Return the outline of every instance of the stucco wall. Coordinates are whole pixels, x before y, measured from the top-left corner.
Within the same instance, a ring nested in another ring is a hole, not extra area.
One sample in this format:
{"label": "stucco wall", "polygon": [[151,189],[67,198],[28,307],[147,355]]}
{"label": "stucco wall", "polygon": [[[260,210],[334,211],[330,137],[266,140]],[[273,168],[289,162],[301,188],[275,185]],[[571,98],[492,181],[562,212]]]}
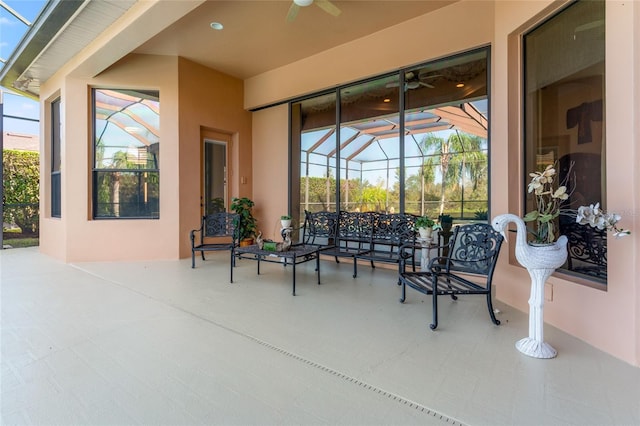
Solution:
{"label": "stucco wall", "polygon": [[[155,56],[133,55],[122,60],[95,78],[74,78],[64,75],[52,79],[43,86],[41,92],[44,99],[59,89],[61,97],[64,134],[62,149],[62,219],[45,219],[40,241],[40,251],[68,262],[95,260],[169,259],[178,257],[178,209],[174,203],[166,202],[178,197],[178,182],[175,178],[178,173],[178,125],[177,58]],[[91,220],[91,196],[90,186],[92,161],[89,105],[91,87],[150,89],[160,90],[160,220]],[[45,155],[45,165],[49,162],[49,157]]]}
{"label": "stucco wall", "polygon": [[252,149],[251,136],[251,113],[243,110],[243,81],[234,78],[183,58],[178,58],[179,72],[178,78],[179,92],[179,192],[172,200],[180,200],[177,204],[180,214],[179,242],[180,248],[180,257],[190,256],[189,230],[199,227],[201,214],[200,205],[202,179],[201,175],[202,159],[202,132],[213,131],[228,135],[231,140],[231,146],[229,152],[229,192],[231,197],[251,197],[253,193]]}
{"label": "stucco wall", "polygon": [[[546,286],[545,321],[587,342],[635,365],[639,365],[638,332],[637,248],[639,235],[636,231],[631,237],[617,240],[610,238],[608,245],[608,287],[606,292],[554,276],[550,278]],[[524,184],[520,185],[522,172],[516,161],[521,157],[521,128],[518,113],[521,102],[517,89],[519,85],[518,46],[520,34],[530,28],[558,6],[548,2],[496,2],[496,33],[493,51],[494,67],[492,90],[492,122],[491,183],[492,215],[508,212],[522,215],[519,203],[523,196]],[[626,2],[607,2],[606,17],[607,34],[606,47],[607,75],[606,85],[607,209],[624,214],[623,226],[637,229],[637,198],[632,188],[639,182],[630,178],[634,169],[634,155],[615,155],[622,152],[634,152],[633,138],[628,137],[635,132],[632,118],[635,102],[628,90],[628,82],[634,80],[628,57],[633,57],[633,40],[627,36],[633,32],[633,4]],[[527,313],[530,277],[512,257],[502,255],[497,275],[497,298]],[[515,243],[514,238],[510,238],[509,247],[512,252]],[[508,122],[496,118],[509,116]]]}
{"label": "stucco wall", "polygon": [[288,123],[288,105],[281,105],[253,113],[253,173],[256,178],[253,187],[253,199],[256,203],[255,215],[258,219],[258,228],[265,238],[280,240],[280,216],[288,213],[288,149],[288,124],[283,127],[282,123]]}

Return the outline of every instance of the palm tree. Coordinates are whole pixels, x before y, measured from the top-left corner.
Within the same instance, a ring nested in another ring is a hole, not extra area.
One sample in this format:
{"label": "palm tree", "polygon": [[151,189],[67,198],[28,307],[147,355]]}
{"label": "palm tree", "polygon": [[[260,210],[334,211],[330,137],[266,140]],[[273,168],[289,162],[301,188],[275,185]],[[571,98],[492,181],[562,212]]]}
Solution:
{"label": "palm tree", "polygon": [[479,180],[486,171],[487,156],[482,147],[484,140],[480,137],[456,131],[455,133],[451,133],[446,140],[440,137],[430,134],[423,138],[420,144],[424,152],[433,152],[440,157],[440,166],[442,179],[440,201],[440,214],[444,214],[445,198],[445,189],[451,185],[459,185],[466,177],[472,180],[475,189]]}

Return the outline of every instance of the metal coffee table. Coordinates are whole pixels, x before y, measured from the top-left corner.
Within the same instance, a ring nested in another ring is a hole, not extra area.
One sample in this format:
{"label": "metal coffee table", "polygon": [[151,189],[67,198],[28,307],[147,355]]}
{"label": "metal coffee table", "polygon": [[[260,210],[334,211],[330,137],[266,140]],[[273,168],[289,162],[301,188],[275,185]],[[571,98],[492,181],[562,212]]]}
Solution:
{"label": "metal coffee table", "polygon": [[[319,255],[323,247],[302,244],[290,246],[289,251],[277,252],[259,249],[257,245],[236,248],[235,251],[236,256],[241,259],[257,260],[257,274],[260,275],[260,263],[263,262],[283,264],[285,266],[292,265],[292,272],[293,276],[292,283],[292,293],[295,297],[296,283],[296,265],[310,261],[315,259],[316,263],[316,269],[318,280],[318,284],[320,284],[320,268]],[[233,261],[231,266],[233,269]]]}

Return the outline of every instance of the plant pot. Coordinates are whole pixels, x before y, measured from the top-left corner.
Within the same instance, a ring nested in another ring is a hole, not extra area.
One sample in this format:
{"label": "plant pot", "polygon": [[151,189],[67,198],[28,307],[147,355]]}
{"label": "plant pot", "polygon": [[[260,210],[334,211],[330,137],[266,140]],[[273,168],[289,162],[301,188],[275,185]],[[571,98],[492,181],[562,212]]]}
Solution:
{"label": "plant pot", "polygon": [[431,238],[433,229],[431,228],[427,228],[421,227],[417,229],[421,238]]}
{"label": "plant pot", "polygon": [[249,246],[254,244],[254,239],[252,238],[246,238],[240,241],[240,247],[244,247]]}
{"label": "plant pot", "polygon": [[291,219],[287,219],[287,220],[282,219],[280,220],[281,224],[282,229],[283,228],[287,228],[291,227],[292,220]]}

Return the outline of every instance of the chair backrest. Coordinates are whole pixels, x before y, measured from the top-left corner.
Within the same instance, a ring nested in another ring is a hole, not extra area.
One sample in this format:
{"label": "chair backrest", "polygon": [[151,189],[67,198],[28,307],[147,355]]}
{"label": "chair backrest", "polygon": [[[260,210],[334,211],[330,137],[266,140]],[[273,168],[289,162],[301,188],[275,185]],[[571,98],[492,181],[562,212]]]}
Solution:
{"label": "chair backrest", "polygon": [[336,237],[337,219],[338,217],[336,212],[329,212],[325,211],[317,212],[310,212],[305,209],[305,221],[303,230],[302,243],[305,244],[314,244],[327,245],[332,244]]}
{"label": "chair backrest", "polygon": [[490,280],[496,265],[503,238],[501,234],[493,229],[491,225],[483,223],[475,223],[455,227],[449,243],[449,253],[446,267],[448,271],[461,272],[487,276]]}
{"label": "chair backrest", "polygon": [[240,217],[238,213],[220,212],[218,213],[212,213],[203,217],[202,230],[203,228],[202,237],[231,237],[235,243],[239,238],[239,232],[238,228]]}
{"label": "chair backrest", "polygon": [[568,270],[589,275],[602,280],[606,280],[607,276],[607,242],[606,231],[598,229],[572,222],[573,223],[561,224],[560,229],[561,234],[567,236],[568,240]]}
{"label": "chair backrest", "polygon": [[370,240],[376,221],[377,213],[371,212],[355,212],[341,211],[339,217],[339,221],[337,230],[338,238],[342,240],[361,242],[367,242]]}
{"label": "chair backrest", "polygon": [[410,214],[392,213],[388,214],[384,213],[379,213],[376,218],[375,229],[372,238],[372,243],[378,243],[397,246],[407,243],[415,242],[416,231],[415,230],[415,216]]}

